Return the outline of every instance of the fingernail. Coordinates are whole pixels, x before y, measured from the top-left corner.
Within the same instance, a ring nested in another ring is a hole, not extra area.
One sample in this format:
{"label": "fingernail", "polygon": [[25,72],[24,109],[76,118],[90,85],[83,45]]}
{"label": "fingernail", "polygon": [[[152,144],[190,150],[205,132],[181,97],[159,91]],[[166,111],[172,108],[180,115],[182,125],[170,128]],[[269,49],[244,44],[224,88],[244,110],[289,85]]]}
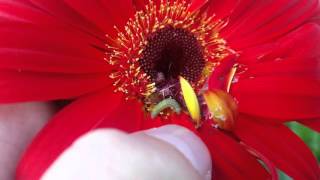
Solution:
{"label": "fingernail", "polygon": [[144,133],[151,136],[164,141],[172,145],[177,149],[190,161],[194,168],[198,171],[200,175],[206,179],[211,180],[211,169],[212,167],[211,162],[211,158],[208,149],[199,137],[189,130],[183,127],[175,125],[167,125],[159,128],[155,128],[143,131]]}

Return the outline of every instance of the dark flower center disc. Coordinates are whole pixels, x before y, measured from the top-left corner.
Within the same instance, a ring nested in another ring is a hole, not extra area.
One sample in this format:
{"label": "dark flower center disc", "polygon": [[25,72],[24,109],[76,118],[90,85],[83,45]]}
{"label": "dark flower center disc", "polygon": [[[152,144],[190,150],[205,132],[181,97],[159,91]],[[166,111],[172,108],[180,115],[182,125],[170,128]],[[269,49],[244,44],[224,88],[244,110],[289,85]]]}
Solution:
{"label": "dark flower center disc", "polygon": [[147,38],[147,44],[142,53],[142,56],[139,61],[140,65],[144,72],[148,74],[156,84],[157,87],[162,86],[162,84],[177,80],[178,76],[182,76],[191,82],[196,82],[201,76],[202,71],[205,65],[205,61],[203,55],[202,48],[199,43],[195,36],[190,32],[181,28],[175,28],[171,26],[167,26],[151,34]]}

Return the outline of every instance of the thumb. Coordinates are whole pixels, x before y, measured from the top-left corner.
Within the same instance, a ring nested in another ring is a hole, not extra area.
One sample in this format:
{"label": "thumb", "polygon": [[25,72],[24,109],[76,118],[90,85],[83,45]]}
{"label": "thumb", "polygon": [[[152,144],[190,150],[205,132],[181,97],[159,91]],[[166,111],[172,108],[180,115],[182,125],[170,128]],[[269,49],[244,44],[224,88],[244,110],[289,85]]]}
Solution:
{"label": "thumb", "polygon": [[175,125],[167,125],[159,128],[155,128],[139,132],[135,134],[145,134],[152,137],[159,139],[173,146],[184,155],[184,157],[190,161],[192,165],[205,180],[210,180],[211,178],[212,167],[210,154],[206,146],[199,137],[189,130],[181,126]]}
{"label": "thumb", "polygon": [[42,180],[58,179],[62,180],[76,179],[80,180],[85,179],[112,179],[116,180],[139,179],[206,179],[210,180],[211,170],[211,160],[207,149],[200,139],[190,131],[180,126],[171,125],[130,134],[124,133],[118,130],[110,129],[102,129],[93,131],[86,134],[81,137],[71,146],[51,165],[42,178]]}

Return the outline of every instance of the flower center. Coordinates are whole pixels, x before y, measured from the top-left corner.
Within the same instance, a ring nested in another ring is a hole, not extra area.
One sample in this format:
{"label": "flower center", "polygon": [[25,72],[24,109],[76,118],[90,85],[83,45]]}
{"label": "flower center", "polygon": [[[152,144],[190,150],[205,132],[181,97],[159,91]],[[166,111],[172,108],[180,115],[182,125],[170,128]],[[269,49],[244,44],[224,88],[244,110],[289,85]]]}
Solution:
{"label": "flower center", "polygon": [[182,76],[192,83],[196,83],[199,79],[205,65],[205,62],[202,51],[202,48],[195,36],[191,33],[184,29],[180,28],[173,28],[172,26],[168,26],[149,35],[147,39],[148,43],[144,49],[142,53],[142,57],[139,62],[144,72],[146,72],[151,78],[153,82],[156,82],[156,87],[164,86],[167,82],[176,81],[178,80],[178,76]]}
{"label": "flower center", "polygon": [[[173,111],[177,112],[190,110],[189,104],[185,102],[186,98],[182,93],[180,84],[182,79],[189,83],[188,87],[192,89],[193,99],[197,101],[201,89],[205,88],[207,79],[214,69],[220,62],[224,58],[229,55],[231,51],[227,46],[225,41],[219,36],[219,31],[227,24],[220,20],[213,20],[213,17],[208,17],[198,11],[189,11],[190,4],[183,1],[162,1],[158,6],[150,0],[143,10],[136,12],[135,16],[130,18],[124,27],[115,27],[118,32],[117,37],[111,37],[107,35],[108,39],[106,46],[107,50],[105,60],[114,67],[114,72],[110,73],[110,78],[114,79],[114,86],[116,92],[120,91],[126,94],[128,98],[134,98],[140,100],[144,104],[146,112],[151,112],[151,115],[157,115],[159,110],[163,114],[169,115]],[[163,111],[167,106],[172,107],[172,110]]]}

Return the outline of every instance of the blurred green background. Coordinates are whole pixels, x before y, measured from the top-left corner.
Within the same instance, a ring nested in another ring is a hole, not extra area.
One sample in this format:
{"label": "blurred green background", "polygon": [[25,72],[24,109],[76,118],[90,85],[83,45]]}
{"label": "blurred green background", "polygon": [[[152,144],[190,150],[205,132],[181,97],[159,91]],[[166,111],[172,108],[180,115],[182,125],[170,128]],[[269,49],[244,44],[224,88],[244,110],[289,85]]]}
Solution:
{"label": "blurred green background", "polygon": [[[300,124],[295,122],[292,122],[287,124],[289,128],[290,128],[306,143],[316,156],[319,162],[320,162],[320,134]],[[291,179],[282,172],[280,171],[279,170],[280,180],[287,180]]]}

